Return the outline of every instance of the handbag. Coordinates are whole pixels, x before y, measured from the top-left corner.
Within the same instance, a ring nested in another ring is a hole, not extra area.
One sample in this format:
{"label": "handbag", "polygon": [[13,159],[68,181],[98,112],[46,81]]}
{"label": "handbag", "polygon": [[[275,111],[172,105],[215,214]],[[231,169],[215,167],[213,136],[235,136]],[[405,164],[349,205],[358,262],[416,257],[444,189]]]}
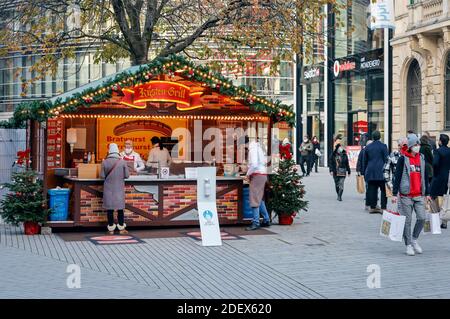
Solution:
{"label": "handbag", "polygon": [[426,217],[424,225],[423,232],[425,234],[441,234],[441,220],[439,214],[439,210],[436,201],[427,201],[426,206]]}
{"label": "handbag", "polygon": [[321,157],[322,155],[322,154],[318,148],[315,150],[315,154],[317,157]]}
{"label": "handbag", "polygon": [[346,177],[347,171],[347,169],[345,168],[340,167],[340,165],[341,161],[337,158],[336,159],[336,176]]}

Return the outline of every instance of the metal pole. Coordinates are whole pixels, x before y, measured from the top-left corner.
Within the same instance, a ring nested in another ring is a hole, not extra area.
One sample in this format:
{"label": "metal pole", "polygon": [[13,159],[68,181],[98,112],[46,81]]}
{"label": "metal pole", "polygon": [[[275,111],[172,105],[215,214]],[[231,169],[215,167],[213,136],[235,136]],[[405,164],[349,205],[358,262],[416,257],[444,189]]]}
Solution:
{"label": "metal pole", "polygon": [[390,127],[389,114],[390,116],[389,107],[389,97],[390,99],[389,90],[389,77],[390,67],[389,63],[390,59],[389,54],[389,29],[384,27],[384,142],[386,145],[390,145],[390,138],[391,140],[390,131]]}

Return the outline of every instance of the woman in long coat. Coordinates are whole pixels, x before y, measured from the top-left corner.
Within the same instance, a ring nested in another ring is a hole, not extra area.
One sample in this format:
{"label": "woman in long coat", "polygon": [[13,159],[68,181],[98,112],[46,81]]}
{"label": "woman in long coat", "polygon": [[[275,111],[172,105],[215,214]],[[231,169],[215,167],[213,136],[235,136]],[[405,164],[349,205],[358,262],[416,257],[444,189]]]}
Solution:
{"label": "woman in long coat", "polygon": [[121,234],[126,234],[126,225],[124,222],[125,196],[125,184],[124,180],[129,177],[129,171],[128,166],[125,161],[120,158],[118,145],[114,143],[109,145],[109,150],[107,158],[102,163],[100,176],[104,179],[103,196],[103,208],[107,210],[108,223],[107,227],[110,234],[114,234],[114,230],[116,229],[116,225],[114,222],[114,210],[118,210],[118,223],[117,227]]}
{"label": "woman in long coat", "polygon": [[[431,196],[435,201],[439,196],[443,196],[447,193],[449,181],[450,161],[450,149],[448,146],[449,140],[449,136],[445,134],[441,134],[439,140],[439,148],[435,152],[433,162],[434,176],[431,185]],[[442,225],[443,228],[447,228],[447,223],[444,222]]]}
{"label": "woman in long coat", "polygon": [[330,173],[333,177],[335,184],[335,188],[337,195],[337,200],[342,202],[342,197],[344,189],[344,184],[346,176],[351,174],[351,170],[349,164],[349,160],[345,150],[341,144],[337,144],[333,153],[331,154],[329,164],[329,169]]}

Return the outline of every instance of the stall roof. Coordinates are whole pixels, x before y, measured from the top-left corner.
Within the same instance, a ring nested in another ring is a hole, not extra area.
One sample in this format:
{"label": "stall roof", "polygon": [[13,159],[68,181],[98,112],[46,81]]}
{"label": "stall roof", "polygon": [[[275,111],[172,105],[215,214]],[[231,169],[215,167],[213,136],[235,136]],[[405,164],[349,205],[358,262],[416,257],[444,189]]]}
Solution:
{"label": "stall roof", "polygon": [[119,74],[127,73],[132,74],[136,73],[143,65],[136,65],[138,66],[133,66],[123,70],[104,77],[86,84],[74,89],[48,99],[49,102],[54,103],[59,99],[63,100],[70,97],[74,95],[74,94],[81,93],[86,90],[91,88],[93,89],[99,86],[101,86],[107,83],[112,80]]}

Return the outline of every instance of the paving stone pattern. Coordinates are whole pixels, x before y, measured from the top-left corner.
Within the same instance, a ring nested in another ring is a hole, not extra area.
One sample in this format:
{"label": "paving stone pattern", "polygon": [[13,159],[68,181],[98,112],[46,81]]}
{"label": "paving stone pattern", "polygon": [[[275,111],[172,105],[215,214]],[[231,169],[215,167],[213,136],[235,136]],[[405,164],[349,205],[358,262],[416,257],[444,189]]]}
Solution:
{"label": "paving stone pattern", "polygon": [[[420,242],[424,250],[424,254],[411,257],[405,255],[404,244],[390,241],[378,235],[381,215],[371,215],[364,211],[363,196],[356,193],[355,177],[351,176],[346,182],[343,202],[336,201],[332,180],[325,168],[318,173],[304,179],[310,211],[299,214],[292,226],[271,226],[274,235],[245,236],[245,240],[225,240],[222,247],[202,247],[200,242],[188,237],[178,238],[145,239],[143,244],[105,246],[95,245],[88,241],[65,242],[58,235],[36,236],[24,236],[21,229],[7,225],[0,225],[0,298],[231,298],[235,299],[250,298],[450,298],[450,276],[445,276],[450,260],[450,231],[443,230],[443,235],[422,235]],[[81,267],[81,289],[69,289],[66,285],[66,266],[74,263]],[[369,289],[366,282],[369,275],[367,267],[374,264],[380,267],[381,288]]]}

